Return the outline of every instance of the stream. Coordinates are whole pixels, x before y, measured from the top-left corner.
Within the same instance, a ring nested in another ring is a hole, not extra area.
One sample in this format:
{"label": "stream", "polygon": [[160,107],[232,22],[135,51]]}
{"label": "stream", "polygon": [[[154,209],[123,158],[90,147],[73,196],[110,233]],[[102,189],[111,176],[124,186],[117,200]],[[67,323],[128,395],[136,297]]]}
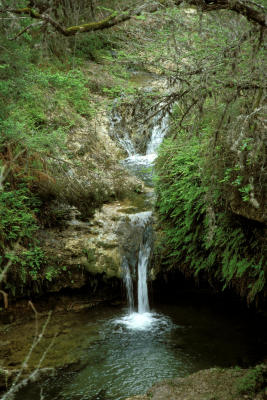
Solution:
{"label": "stream", "polygon": [[[75,373],[71,369],[59,370],[55,376],[39,383],[29,385],[16,396],[16,400],[40,400],[40,390],[44,400],[121,400],[132,395],[142,394],[154,383],[168,378],[181,377],[201,369],[217,366],[226,367],[237,365],[246,366],[251,365],[261,359],[263,346],[258,336],[258,332],[247,318],[226,312],[219,311],[210,304],[194,299],[190,299],[179,304],[157,305],[150,309],[147,282],[148,270],[152,247],[151,230],[151,211],[130,215],[130,220],[143,226],[143,235],[139,249],[136,271],[126,256],[123,260],[123,278],[128,300],[128,308],[118,308],[102,306],[87,313],[72,314],[77,326],[80,320],[82,336],[82,329],[97,332],[98,338],[92,342],[88,335],[88,347],[84,349],[81,358],[81,366]],[[151,171],[157,150],[167,130],[168,116],[155,117],[145,156],[137,153],[127,131],[120,142],[129,156],[121,162],[135,174],[151,185]],[[116,123],[120,123],[120,117],[117,112],[113,119],[112,129],[116,131]],[[79,347],[80,336],[76,336],[73,351]],[[137,285],[133,285],[133,273],[137,280]],[[137,286],[137,293],[133,292]]]}

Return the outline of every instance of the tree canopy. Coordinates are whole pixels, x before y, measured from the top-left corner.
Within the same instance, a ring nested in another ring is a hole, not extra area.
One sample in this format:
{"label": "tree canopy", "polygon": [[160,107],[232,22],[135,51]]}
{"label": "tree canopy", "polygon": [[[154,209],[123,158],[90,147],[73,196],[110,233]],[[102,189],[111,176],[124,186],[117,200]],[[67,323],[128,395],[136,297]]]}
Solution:
{"label": "tree canopy", "polygon": [[[115,9],[103,18],[96,21],[83,22],[65,26],[59,15],[59,10],[70,20],[75,18],[75,12],[74,8],[80,9],[80,1],[76,7],[70,6],[68,1],[59,2],[58,0],[50,1],[31,0],[25,3],[25,7],[20,7],[15,1],[14,8],[6,5],[4,1],[2,2],[4,7],[1,10],[2,13],[7,13],[23,15],[28,15],[30,18],[39,20],[44,24],[48,24],[61,34],[65,36],[71,36],[79,33],[90,32],[110,28],[137,16],[147,13],[155,12],[165,7],[173,6],[178,7],[183,3],[191,7],[196,7],[203,12],[208,12],[216,10],[227,10],[235,12],[243,16],[249,20],[265,28],[267,24],[265,9],[263,5],[250,0],[205,0],[186,0],[185,2],[181,0],[176,0],[170,1],[166,0],[146,1],[139,2],[133,6]],[[91,16],[94,17],[94,8],[92,0],[90,6]],[[22,32],[32,28],[33,23],[24,28]],[[15,37],[19,37],[20,33]]]}

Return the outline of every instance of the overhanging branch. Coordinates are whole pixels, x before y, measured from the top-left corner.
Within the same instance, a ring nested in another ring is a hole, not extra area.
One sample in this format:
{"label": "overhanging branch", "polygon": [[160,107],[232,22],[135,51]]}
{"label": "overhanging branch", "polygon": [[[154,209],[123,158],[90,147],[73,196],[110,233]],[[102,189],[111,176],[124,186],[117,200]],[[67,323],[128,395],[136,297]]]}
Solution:
{"label": "overhanging branch", "polygon": [[[10,9],[0,10],[0,12],[10,12],[16,14],[25,14],[34,19],[42,20],[51,25],[56,31],[65,36],[72,36],[78,33],[90,32],[109,28],[131,19],[132,17],[140,15],[143,12],[153,13],[163,7],[167,6],[169,2],[165,0],[159,0],[156,2],[146,2],[140,6],[134,9],[126,9],[121,12],[114,12],[107,17],[99,21],[76,25],[68,27],[64,27],[56,21],[49,15],[44,13],[40,13],[33,9],[28,7],[15,9]],[[249,0],[197,0],[185,0],[189,6],[195,6],[206,12],[223,9],[233,11],[244,16],[249,20],[265,28],[267,25],[267,18],[265,10],[264,8]],[[182,2],[182,0],[174,0],[173,4],[178,7]]]}
{"label": "overhanging branch", "polygon": [[[267,26],[267,19],[266,10],[260,6],[253,2],[246,0],[213,0],[215,1],[207,0],[187,0],[188,4],[196,6],[206,12],[217,10],[221,10],[223,9],[233,11],[239,14],[245,16],[249,20],[262,26],[265,27]],[[180,4],[179,0],[178,0],[179,4]]]}
{"label": "overhanging branch", "polygon": [[[17,14],[25,14],[32,18],[36,19],[40,19],[50,24],[57,31],[65,36],[72,36],[78,33],[90,32],[110,28],[128,20],[135,16],[139,15],[146,9],[145,4],[135,9],[129,9],[122,12],[121,13],[115,12],[111,14],[107,17],[97,22],[93,22],[72,26],[66,28],[61,25],[50,16],[47,14],[41,14],[31,8],[11,9],[5,10],[12,13]],[[159,6],[155,4],[149,7],[149,12],[153,12],[157,10]]]}

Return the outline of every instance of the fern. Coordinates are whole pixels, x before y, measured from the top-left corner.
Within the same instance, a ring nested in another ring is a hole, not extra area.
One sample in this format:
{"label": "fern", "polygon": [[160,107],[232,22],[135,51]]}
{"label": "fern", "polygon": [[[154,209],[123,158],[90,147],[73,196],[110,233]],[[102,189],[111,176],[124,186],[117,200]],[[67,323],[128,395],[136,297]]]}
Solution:
{"label": "fern", "polygon": [[[164,264],[168,269],[181,268],[196,277],[203,271],[208,272],[211,277],[222,282],[222,290],[234,285],[241,295],[246,295],[248,302],[252,302],[259,293],[263,290],[265,282],[263,267],[266,260],[261,242],[258,240],[260,227],[253,223],[232,214],[225,206],[220,196],[219,186],[213,183],[212,187],[207,176],[201,175],[201,171],[205,171],[202,155],[205,151],[205,143],[198,141],[195,137],[185,143],[178,139],[174,141],[169,139],[165,141],[161,148],[156,167],[157,172],[156,187],[158,198],[156,206],[160,217],[161,225],[164,229],[163,241],[167,255]],[[208,209],[213,209],[215,221],[211,221]]]}

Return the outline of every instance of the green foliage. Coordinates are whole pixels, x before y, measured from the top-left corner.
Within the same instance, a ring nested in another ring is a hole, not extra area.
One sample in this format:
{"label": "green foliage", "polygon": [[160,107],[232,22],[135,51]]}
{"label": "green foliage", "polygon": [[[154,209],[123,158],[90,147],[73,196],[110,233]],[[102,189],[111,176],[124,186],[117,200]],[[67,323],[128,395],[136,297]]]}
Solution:
{"label": "green foliage", "polygon": [[7,273],[7,277],[6,281],[1,283],[6,291],[11,292],[14,297],[19,293],[24,294],[30,287],[32,291],[38,291],[40,283],[45,280],[50,281],[59,275],[62,271],[66,271],[66,267],[59,268],[53,266],[53,262],[47,258],[43,250],[40,246],[37,233],[39,226],[37,215],[39,214],[41,204],[40,200],[33,195],[25,183],[18,185],[17,189],[12,189],[9,184],[5,185],[4,190],[0,191],[0,272],[4,269],[7,263],[11,261],[11,265]]}
{"label": "green foliage", "polygon": [[[32,151],[48,153],[57,153],[60,149],[64,149],[65,133],[71,126],[76,123],[78,115],[85,116],[90,118],[94,113],[94,109],[90,101],[90,96],[89,91],[86,87],[88,81],[81,72],[77,71],[62,72],[58,71],[54,72],[48,69],[44,71],[28,64],[27,75],[23,77],[21,85],[24,85],[19,96],[16,99],[16,103],[13,102],[15,94],[12,90],[4,101],[10,101],[10,105],[2,107],[2,123],[0,122],[0,128],[3,132],[0,143],[0,146],[8,141],[12,141]],[[67,116],[67,110],[72,110],[70,111]],[[62,117],[58,119],[59,114]],[[12,78],[11,76],[8,83]]]}
{"label": "green foliage", "polygon": [[[50,282],[59,275],[59,273],[58,269],[53,266],[48,266],[45,270],[44,275],[46,280],[48,280]],[[65,271],[66,269],[66,267],[63,267],[62,270]]]}
{"label": "green foliage", "polygon": [[[0,270],[3,269],[8,261],[12,261],[12,266],[11,271],[14,271],[22,285],[26,284],[28,279],[36,280],[38,276],[41,267],[45,260],[43,250],[38,246],[38,242],[35,238],[35,234],[39,227],[38,226],[36,215],[39,211],[40,201],[32,195],[28,188],[25,184],[20,184],[17,189],[11,189],[9,185],[5,185],[5,190],[0,191],[0,245],[1,249],[0,264]],[[6,289],[11,289],[15,295],[16,286],[14,282],[5,284]],[[20,244],[19,249],[12,250],[15,243]]]}
{"label": "green foliage", "polygon": [[19,263],[21,267],[21,274],[25,276],[25,271],[26,273],[26,270],[33,280],[37,280],[38,279],[38,275],[42,266],[45,261],[45,255],[42,249],[38,246],[33,246],[35,247],[31,247],[27,250],[22,252],[20,256]]}
{"label": "green foliage", "polygon": [[245,395],[243,394],[252,395],[256,393],[254,392],[257,392],[263,387],[266,382],[266,369],[267,368],[262,365],[257,365],[255,368],[248,370],[246,374],[237,380],[236,385],[236,394],[239,395]]}
{"label": "green foliage", "polygon": [[262,295],[265,287],[266,249],[264,249],[264,227],[260,212],[264,207],[266,192],[263,183],[263,172],[266,164],[263,116],[264,112],[264,75],[262,67],[263,51],[263,43],[260,30],[233,16],[231,22],[237,29],[234,35],[229,23],[229,16],[222,15],[215,19],[210,15],[191,14],[189,19],[183,12],[171,8],[166,12],[171,20],[176,22],[177,29],[167,23],[160,31],[161,40],[157,49],[151,50],[155,53],[161,53],[162,66],[167,56],[176,66],[178,72],[170,72],[172,82],[178,86],[175,90],[176,96],[172,106],[172,138],[163,144],[157,164],[157,182],[158,200],[157,205],[164,227],[162,236],[162,250],[166,263],[166,268],[179,268],[188,275],[202,276],[211,281],[221,282],[221,288],[234,287],[236,291],[250,302],[257,300],[258,295]]}
{"label": "green foliage", "polygon": [[103,57],[109,55],[111,50],[113,46],[111,42],[106,35],[100,32],[96,32],[89,35],[81,35],[78,39],[76,46],[76,57],[79,57],[83,59],[88,59],[95,61],[99,61]]}
{"label": "green foliage", "polygon": [[26,185],[21,184],[17,189],[13,190],[6,184],[6,191],[0,191],[0,246],[4,251],[4,248],[19,240],[26,243],[31,239],[38,228],[35,215],[37,212],[40,205],[40,201],[32,195]]}
{"label": "green foliage", "polygon": [[262,291],[265,283],[264,268],[266,261],[266,256],[261,238],[263,234],[264,227],[260,224],[232,214],[223,204],[218,186],[206,175],[208,171],[205,165],[205,156],[207,152],[205,140],[193,138],[189,139],[181,133],[179,138],[175,141],[170,139],[165,141],[161,149],[157,162],[157,174],[156,187],[158,194],[157,208],[164,226],[163,242],[165,243],[165,261],[167,268],[177,267],[194,276],[198,276],[201,271],[222,282],[222,289],[233,285],[242,296],[246,296],[249,303],[253,301],[256,295]]}
{"label": "green foliage", "polygon": [[123,93],[125,95],[133,95],[136,93],[136,89],[133,87],[125,87],[122,85],[116,85],[109,88],[105,87],[101,91],[109,97],[113,99],[120,97],[122,94]]}

